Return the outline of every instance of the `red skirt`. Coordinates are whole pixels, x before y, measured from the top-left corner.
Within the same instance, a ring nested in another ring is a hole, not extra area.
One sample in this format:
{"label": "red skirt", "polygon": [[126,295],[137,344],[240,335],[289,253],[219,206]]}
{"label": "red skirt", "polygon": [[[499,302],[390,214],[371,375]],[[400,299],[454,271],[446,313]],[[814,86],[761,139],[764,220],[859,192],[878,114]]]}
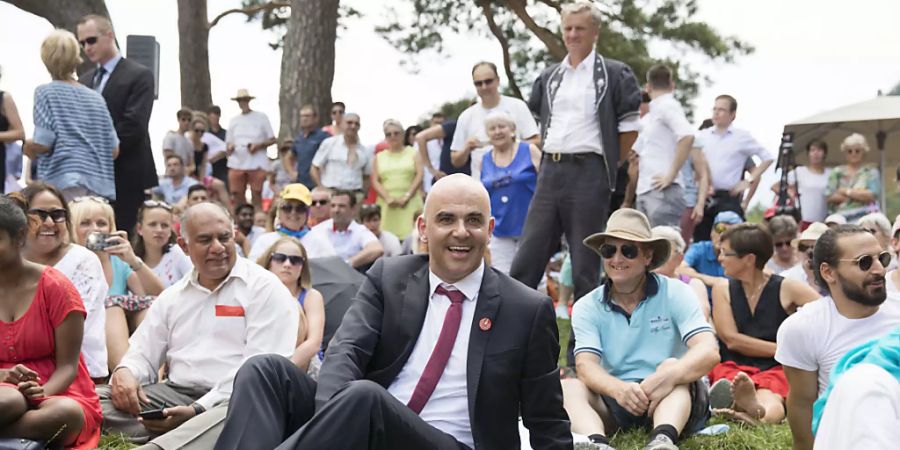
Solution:
{"label": "red skirt", "polygon": [[754,386],[758,389],[765,389],[769,390],[783,398],[787,397],[789,390],[789,385],[786,379],[782,366],[778,365],[766,370],[762,371],[758,368],[750,366],[740,366],[732,361],[726,361],[715,366],[709,375],[711,385],[720,379],[725,379],[732,381],[739,372],[743,372],[747,374],[754,383]]}

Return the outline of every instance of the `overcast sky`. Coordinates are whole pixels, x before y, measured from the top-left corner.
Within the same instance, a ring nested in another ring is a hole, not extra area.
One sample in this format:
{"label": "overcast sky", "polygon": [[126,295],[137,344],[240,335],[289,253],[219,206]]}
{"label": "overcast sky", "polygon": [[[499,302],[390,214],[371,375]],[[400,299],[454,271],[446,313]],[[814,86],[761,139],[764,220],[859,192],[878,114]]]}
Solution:
{"label": "overcast sky", "polygon": [[[757,51],[730,64],[713,64],[703,61],[695,67],[712,78],[712,85],[702,87],[693,116],[699,120],[709,115],[715,95],[729,93],[740,101],[736,125],[749,130],[774,153],[785,123],[846,104],[868,99],[900,82],[900,28],[895,23],[900,14],[900,2],[888,0],[858,0],[850,3],[807,0],[761,0],[750,2],[699,0],[699,17],[723,34],[736,36],[754,46]],[[333,99],[347,102],[348,110],[361,114],[363,141],[371,145],[380,138],[380,122],[392,116],[408,126],[445,101],[475,95],[469,74],[471,63],[484,59],[502,62],[499,46],[494,41],[474,36],[451,36],[446,43],[447,57],[427,55],[419,59],[421,70],[415,75],[400,67],[401,55],[372,31],[383,21],[387,5],[406,5],[405,0],[344,0],[364,13],[364,18],[346,21],[337,43]],[[261,30],[258,23],[247,23],[242,16],[232,15],[220,22],[210,33],[209,49],[213,99],[222,106],[224,122],[239,111],[230,99],[239,88],[248,88],[257,98],[251,106],[268,114],[276,127],[278,123],[278,95],[280,53],[269,48],[276,35]],[[156,152],[167,129],[176,127],[175,112],[180,107],[176,0],[143,1],[106,0],[121,44],[129,34],[155,35],[161,47],[160,98],[155,103],[149,129]],[[13,93],[29,137],[32,129],[33,92],[36,86],[50,80],[39,58],[39,45],[52,27],[46,21],[0,1],[0,89]],[[209,0],[209,15],[240,5],[240,0]]]}

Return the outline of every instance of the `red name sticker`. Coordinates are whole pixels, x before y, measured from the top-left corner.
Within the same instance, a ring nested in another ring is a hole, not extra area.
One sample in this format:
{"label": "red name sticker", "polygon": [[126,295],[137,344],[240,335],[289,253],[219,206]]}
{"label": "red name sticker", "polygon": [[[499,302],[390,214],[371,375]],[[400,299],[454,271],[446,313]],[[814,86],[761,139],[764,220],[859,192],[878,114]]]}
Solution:
{"label": "red name sticker", "polygon": [[215,305],[215,315],[218,317],[243,317],[245,314],[244,308],[240,306]]}

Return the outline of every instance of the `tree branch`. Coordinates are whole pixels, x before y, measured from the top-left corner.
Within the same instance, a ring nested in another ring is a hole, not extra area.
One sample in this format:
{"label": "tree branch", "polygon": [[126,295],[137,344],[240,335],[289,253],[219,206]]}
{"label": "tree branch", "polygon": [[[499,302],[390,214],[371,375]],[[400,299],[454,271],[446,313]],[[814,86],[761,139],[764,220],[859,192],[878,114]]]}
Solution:
{"label": "tree branch", "polygon": [[287,7],[291,8],[291,2],[276,2],[272,2],[245,8],[237,8],[224,11],[218,15],[209,23],[208,28],[213,28],[222,19],[228,15],[236,13],[244,14],[248,16],[251,16],[256,13],[263,11],[270,11],[275,9]]}
{"label": "tree branch", "polygon": [[559,12],[561,11],[561,6],[560,2],[555,1],[551,0],[537,0],[541,3],[543,3],[549,6]]}
{"label": "tree branch", "polygon": [[514,95],[519,98],[523,98],[522,94],[518,86],[513,72],[511,66],[511,59],[509,51],[509,43],[502,31],[494,19],[494,16],[490,0],[478,0],[478,4],[482,9],[490,30],[499,42],[502,49],[504,70],[509,81],[509,86]]}
{"label": "tree branch", "polygon": [[553,32],[537,24],[534,20],[528,13],[525,6],[524,0],[505,0],[508,6],[531,32],[546,46],[552,57],[558,60],[562,60],[568,53],[561,39]]}

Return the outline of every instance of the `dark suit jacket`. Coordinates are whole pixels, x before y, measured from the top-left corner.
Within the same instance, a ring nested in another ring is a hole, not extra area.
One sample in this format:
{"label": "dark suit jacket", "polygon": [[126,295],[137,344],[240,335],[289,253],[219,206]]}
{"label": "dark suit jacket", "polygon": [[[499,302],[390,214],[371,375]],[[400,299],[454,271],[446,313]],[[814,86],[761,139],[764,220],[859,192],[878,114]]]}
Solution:
{"label": "dark suit jacket", "polygon": [[[102,93],[105,99],[120,141],[120,153],[114,164],[117,199],[122,191],[139,191],[159,185],[152,153],[148,125],[154,101],[154,77],[152,72],[143,65],[123,57],[110,75]],[[79,78],[79,82],[92,88],[95,69],[82,74]]]}
{"label": "dark suit jacket", "polygon": [[[557,361],[559,353],[558,332],[550,299],[505,275],[486,267],[472,324],[467,361],[467,384],[470,421],[476,450],[520,449],[517,419],[520,413],[530,432],[532,447],[536,449],[572,449],[569,418],[563,408]],[[379,259],[368,272],[365,280],[328,349],[318,380],[316,399],[318,409],[351,380],[368,379],[386,388],[393,382],[409,358],[422,327],[428,302],[429,276],[427,256],[414,255]],[[492,327],[487,331],[480,330],[479,321],[486,317],[492,320]]]}
{"label": "dark suit jacket", "polygon": [[[597,105],[596,115],[601,131],[601,137],[611,190],[615,191],[620,152],[618,123],[626,118],[638,116],[641,96],[636,77],[630,67],[625,63],[597,55],[595,62],[595,72],[601,75],[595,75],[595,83],[601,78],[606,91]],[[549,96],[550,80],[560,68],[560,63],[556,63],[545,69],[535,81],[528,102],[529,108],[540,120],[542,139],[546,138],[548,127],[552,113],[552,102]]]}

